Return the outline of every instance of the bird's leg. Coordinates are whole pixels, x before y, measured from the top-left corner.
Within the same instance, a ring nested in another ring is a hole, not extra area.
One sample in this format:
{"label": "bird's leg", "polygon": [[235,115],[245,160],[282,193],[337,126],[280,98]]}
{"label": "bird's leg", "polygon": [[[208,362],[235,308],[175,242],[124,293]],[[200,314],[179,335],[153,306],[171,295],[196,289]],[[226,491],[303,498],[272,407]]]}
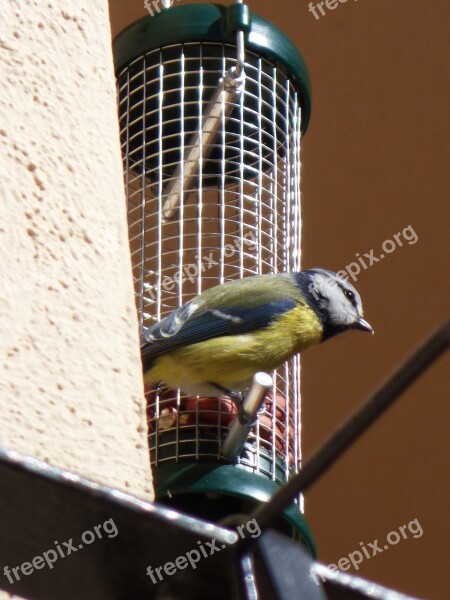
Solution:
{"label": "bird's leg", "polygon": [[153,388],[158,395],[161,395],[164,389],[168,389],[167,388],[166,384],[162,381],[159,381]]}
{"label": "bird's leg", "polygon": [[209,384],[213,386],[224,395],[228,396],[234,402],[238,405],[241,405],[243,401],[244,395],[244,394],[239,392],[235,392],[224,387],[218,384],[210,382],[208,382]]}

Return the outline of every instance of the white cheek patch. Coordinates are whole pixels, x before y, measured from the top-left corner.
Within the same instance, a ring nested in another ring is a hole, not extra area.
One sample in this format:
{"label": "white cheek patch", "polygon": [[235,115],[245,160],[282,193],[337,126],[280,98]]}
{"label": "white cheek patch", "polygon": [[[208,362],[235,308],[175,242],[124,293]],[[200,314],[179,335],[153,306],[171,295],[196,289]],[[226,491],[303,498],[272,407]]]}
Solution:
{"label": "white cheek patch", "polygon": [[354,322],[357,315],[355,309],[344,295],[340,287],[336,285],[329,286],[328,293],[329,300],[328,309],[330,320],[333,324],[350,324]]}
{"label": "white cheek patch", "polygon": [[326,299],[321,301],[328,313],[330,322],[335,325],[350,325],[358,320],[360,309],[360,300],[356,290],[352,290],[355,294],[357,309],[352,305],[349,299],[345,296],[340,284],[339,280],[322,275],[316,275],[316,288],[318,293]]}

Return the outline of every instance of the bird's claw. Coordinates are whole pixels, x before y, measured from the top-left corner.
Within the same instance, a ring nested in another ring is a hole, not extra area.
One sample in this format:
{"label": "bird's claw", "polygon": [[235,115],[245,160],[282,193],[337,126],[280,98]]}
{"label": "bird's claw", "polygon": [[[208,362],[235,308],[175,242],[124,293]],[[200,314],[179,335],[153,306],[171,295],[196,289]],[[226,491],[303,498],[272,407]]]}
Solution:
{"label": "bird's claw", "polygon": [[241,392],[235,392],[224,387],[218,384],[212,383],[209,384],[212,385],[217,389],[224,395],[229,397],[232,401],[238,405],[242,405],[244,398],[244,394]]}

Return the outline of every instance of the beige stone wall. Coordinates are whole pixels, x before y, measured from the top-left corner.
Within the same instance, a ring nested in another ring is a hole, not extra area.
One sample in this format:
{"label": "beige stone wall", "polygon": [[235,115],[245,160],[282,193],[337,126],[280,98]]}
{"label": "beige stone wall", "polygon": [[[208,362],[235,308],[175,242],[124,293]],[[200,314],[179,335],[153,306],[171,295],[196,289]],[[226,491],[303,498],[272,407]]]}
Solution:
{"label": "beige stone wall", "polygon": [[107,0],[56,0],[51,2],[6,0],[1,4],[0,33],[0,444],[104,483],[149,498],[151,481],[147,447],[137,323],[134,305],[119,143]]}

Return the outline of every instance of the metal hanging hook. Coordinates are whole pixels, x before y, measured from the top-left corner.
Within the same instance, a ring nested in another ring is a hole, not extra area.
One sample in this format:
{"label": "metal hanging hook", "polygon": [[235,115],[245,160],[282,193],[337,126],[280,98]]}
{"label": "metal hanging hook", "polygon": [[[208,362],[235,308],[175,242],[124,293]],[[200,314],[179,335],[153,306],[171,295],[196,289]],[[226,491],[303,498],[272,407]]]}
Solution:
{"label": "metal hanging hook", "polygon": [[237,42],[237,62],[235,68],[231,71],[233,71],[233,78],[240,78],[244,72],[245,64],[245,48],[244,31],[239,30],[236,32]]}
{"label": "metal hanging hook", "polygon": [[[237,59],[236,66],[230,70],[230,74],[231,74],[233,78],[241,78],[244,72],[245,64],[245,43],[244,32],[241,28],[236,31],[237,51]],[[236,0],[236,4],[243,4],[243,0]]]}

